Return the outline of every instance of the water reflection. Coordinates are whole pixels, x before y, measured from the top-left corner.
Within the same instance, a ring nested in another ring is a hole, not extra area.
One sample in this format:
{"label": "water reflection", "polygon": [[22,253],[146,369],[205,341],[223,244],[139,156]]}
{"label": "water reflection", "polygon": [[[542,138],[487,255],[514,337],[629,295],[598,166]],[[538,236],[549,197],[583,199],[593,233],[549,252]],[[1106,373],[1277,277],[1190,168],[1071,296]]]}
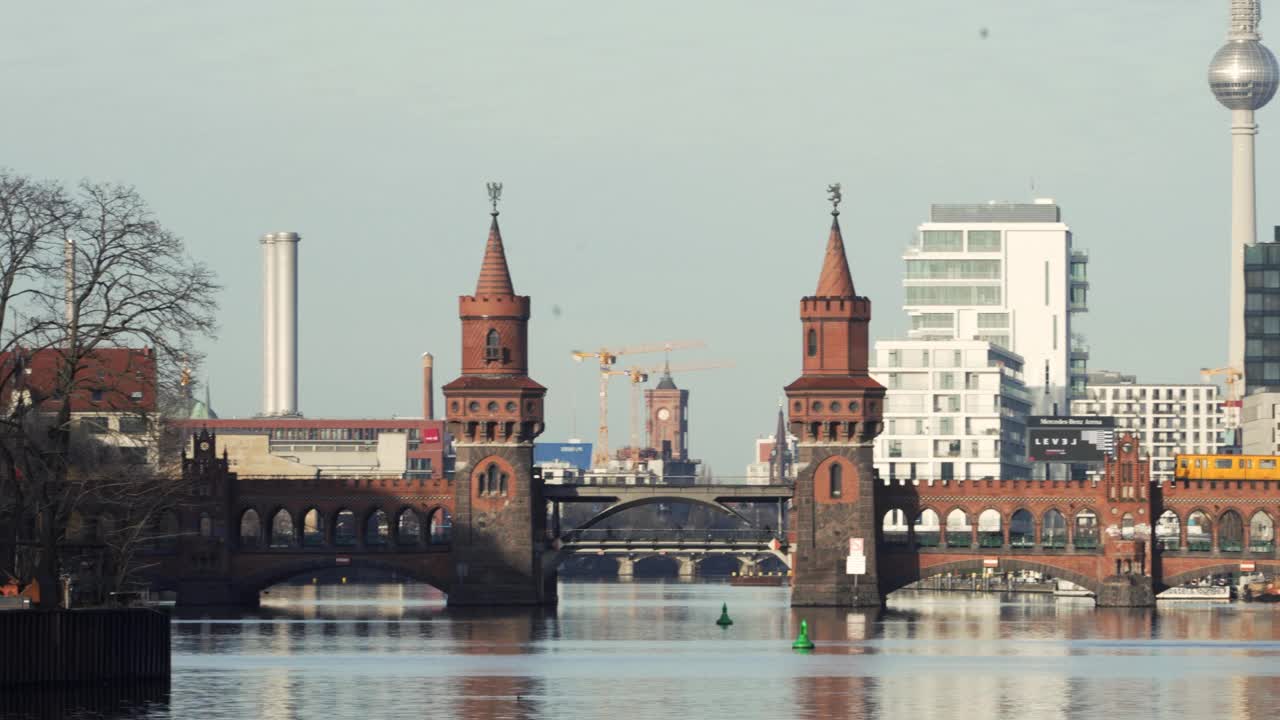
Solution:
{"label": "water reflection", "polygon": [[[1089,602],[1028,595],[895,594],[886,610],[789,609],[786,589],[652,583],[563,583],[558,609],[448,611],[439,595],[426,587],[397,585],[276,588],[261,609],[248,613],[181,612],[175,619],[173,689],[124,697],[33,697],[20,706],[7,694],[0,714],[35,717],[380,718],[665,718],[716,717],[755,718],[986,717],[1059,718],[1079,716],[1261,718],[1280,688],[1280,611],[1260,604],[1163,606],[1160,612],[1094,609]],[[804,619],[818,648],[810,654],[794,653],[789,646]],[[713,624],[724,601],[736,624],[725,630]]]}

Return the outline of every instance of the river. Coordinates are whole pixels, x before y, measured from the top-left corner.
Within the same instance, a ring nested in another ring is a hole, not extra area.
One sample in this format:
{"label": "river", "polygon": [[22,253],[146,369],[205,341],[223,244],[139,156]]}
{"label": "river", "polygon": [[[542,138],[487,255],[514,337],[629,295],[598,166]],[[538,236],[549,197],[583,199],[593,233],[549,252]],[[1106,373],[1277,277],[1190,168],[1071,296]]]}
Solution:
{"label": "river", "polygon": [[[1037,595],[895,594],[883,613],[789,608],[786,588],[738,588],[717,584],[563,582],[558,607],[547,611],[451,611],[429,587],[413,585],[275,587],[259,610],[226,615],[181,611],[174,618],[173,679],[168,692],[43,704],[37,716],[224,719],[525,718],[587,719],[809,718],[1080,717],[1133,718],[1272,718],[1280,687],[1280,609],[1263,605],[1163,604],[1159,612],[1095,609],[1090,601]],[[807,620],[818,649],[806,655],[790,649],[802,617]],[[715,625],[722,603],[727,603],[734,625],[726,630]]]}

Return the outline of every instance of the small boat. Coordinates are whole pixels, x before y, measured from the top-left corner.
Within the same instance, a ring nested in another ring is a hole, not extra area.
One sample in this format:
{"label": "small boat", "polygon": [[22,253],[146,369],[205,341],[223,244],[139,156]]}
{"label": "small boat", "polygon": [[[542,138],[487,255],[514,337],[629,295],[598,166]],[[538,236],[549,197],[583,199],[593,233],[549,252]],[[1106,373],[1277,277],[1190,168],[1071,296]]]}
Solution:
{"label": "small boat", "polygon": [[763,574],[733,575],[730,579],[730,586],[781,586],[785,584],[788,578],[785,574],[777,573],[779,574]]}
{"label": "small boat", "polygon": [[1203,586],[1183,586],[1167,589],[1156,596],[1157,601],[1178,600],[1208,601],[1215,600],[1224,600],[1229,601],[1231,597],[1231,588],[1227,586],[1207,585]]}

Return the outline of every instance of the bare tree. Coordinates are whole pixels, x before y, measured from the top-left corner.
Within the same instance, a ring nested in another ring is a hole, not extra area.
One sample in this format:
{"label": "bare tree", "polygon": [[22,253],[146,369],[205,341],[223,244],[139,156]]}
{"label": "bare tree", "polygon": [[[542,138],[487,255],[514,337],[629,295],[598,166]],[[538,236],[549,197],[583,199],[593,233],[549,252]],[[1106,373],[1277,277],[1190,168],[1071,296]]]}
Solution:
{"label": "bare tree", "polygon": [[[136,190],[128,186],[83,182],[72,190],[0,173],[0,198],[7,192],[17,200],[0,206],[0,308],[13,311],[8,327],[0,314],[0,353],[7,359],[0,387],[8,390],[7,413],[0,424],[0,527],[8,520],[15,546],[26,547],[26,561],[12,563],[40,583],[44,604],[55,599],[51,590],[62,573],[69,526],[86,503],[115,512],[111,532],[96,533],[106,547],[116,549],[113,575],[119,580],[128,574],[135,538],[156,534],[155,517],[175,493],[173,468],[152,463],[141,466],[105,452],[113,444],[79,431],[72,412],[75,401],[90,394],[110,399],[122,395],[107,385],[141,369],[114,367],[104,374],[100,357],[116,348],[150,348],[148,376],[156,379],[152,392],[175,387],[180,366],[199,360],[193,344],[214,331],[216,282],[209,268],[188,256],[181,238],[162,226]],[[51,385],[38,388],[24,386],[27,362],[39,353],[56,364]],[[160,433],[156,417],[142,419]],[[73,534],[85,533],[81,522]]]}

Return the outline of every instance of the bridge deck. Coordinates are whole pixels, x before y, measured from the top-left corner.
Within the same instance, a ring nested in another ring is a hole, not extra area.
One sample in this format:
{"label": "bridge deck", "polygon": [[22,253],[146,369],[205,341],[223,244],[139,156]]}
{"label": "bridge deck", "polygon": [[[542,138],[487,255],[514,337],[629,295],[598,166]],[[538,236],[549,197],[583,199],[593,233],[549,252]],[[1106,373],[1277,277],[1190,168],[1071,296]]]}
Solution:
{"label": "bridge deck", "polygon": [[694,485],[684,486],[662,485],[596,485],[574,484],[546,484],[543,489],[543,498],[560,502],[611,502],[624,503],[645,499],[685,499],[706,502],[776,502],[791,499],[794,486],[786,485]]}

